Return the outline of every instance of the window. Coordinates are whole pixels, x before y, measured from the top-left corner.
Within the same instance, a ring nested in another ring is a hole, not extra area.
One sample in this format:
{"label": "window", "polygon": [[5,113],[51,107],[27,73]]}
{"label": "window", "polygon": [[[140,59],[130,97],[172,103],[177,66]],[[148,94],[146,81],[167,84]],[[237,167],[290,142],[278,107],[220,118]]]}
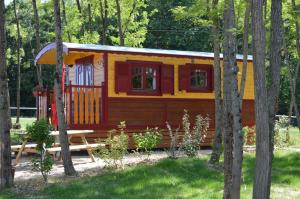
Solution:
{"label": "window", "polygon": [[158,90],[157,84],[158,84],[157,78],[158,68],[157,66],[149,64],[150,65],[138,64],[132,64],[131,67],[131,91],[134,92],[146,92],[150,93],[157,92]]}
{"label": "window", "polygon": [[191,70],[191,75],[190,82],[191,80],[190,84],[191,88],[198,89],[205,89],[207,86],[207,71],[206,71],[199,69],[193,69],[195,70]]}
{"label": "window", "polygon": [[83,58],[76,61],[75,70],[76,74],[75,79],[75,84],[78,85],[84,85],[89,86],[94,84],[94,67],[92,63],[93,63],[93,58],[92,56],[88,56],[90,57]]}
{"label": "window", "polygon": [[124,92],[130,95],[161,95],[165,93],[174,94],[174,65],[164,64],[159,62],[139,61],[132,60],[124,62],[118,61],[115,62],[115,93]]}
{"label": "window", "polygon": [[188,92],[212,92],[213,90],[213,66],[211,65],[199,64],[187,64],[185,65],[180,65],[179,68],[179,91],[184,90]]}

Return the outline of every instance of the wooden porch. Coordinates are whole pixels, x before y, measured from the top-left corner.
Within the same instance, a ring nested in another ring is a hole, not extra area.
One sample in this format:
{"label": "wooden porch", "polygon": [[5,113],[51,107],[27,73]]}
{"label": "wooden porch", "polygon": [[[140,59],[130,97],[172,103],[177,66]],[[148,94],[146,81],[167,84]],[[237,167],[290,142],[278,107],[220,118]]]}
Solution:
{"label": "wooden porch", "polygon": [[102,97],[103,95],[102,90],[102,86],[94,86],[72,85],[70,81],[70,84],[65,87],[64,96],[64,101],[65,117],[68,129],[96,129],[100,127],[103,115],[102,106]]}

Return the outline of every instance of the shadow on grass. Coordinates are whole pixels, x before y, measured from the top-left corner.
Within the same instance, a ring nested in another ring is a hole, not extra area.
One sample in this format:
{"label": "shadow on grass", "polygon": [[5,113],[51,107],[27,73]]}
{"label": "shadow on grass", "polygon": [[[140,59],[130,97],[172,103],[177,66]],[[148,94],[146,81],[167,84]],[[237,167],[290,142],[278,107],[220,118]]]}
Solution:
{"label": "shadow on grass", "polygon": [[214,171],[208,170],[206,166],[206,159],[201,159],[195,158],[191,159],[183,158],[185,159],[174,160],[166,159],[154,165],[144,165],[129,169],[125,171],[111,172],[98,176],[83,179],[76,182],[72,182],[68,184],[54,185],[47,188],[41,193],[42,196],[48,198],[66,198],[70,197],[74,198],[148,198],[199,198],[199,196],[204,196],[200,198],[219,198],[223,187],[223,178],[222,174]]}
{"label": "shadow on grass", "polygon": [[[272,169],[272,186],[275,185],[281,186],[284,185],[298,187],[300,186],[300,154],[295,152],[276,152],[274,157]],[[255,158],[254,156],[247,155],[244,159],[244,166],[245,184],[251,184],[254,178],[254,174]]]}

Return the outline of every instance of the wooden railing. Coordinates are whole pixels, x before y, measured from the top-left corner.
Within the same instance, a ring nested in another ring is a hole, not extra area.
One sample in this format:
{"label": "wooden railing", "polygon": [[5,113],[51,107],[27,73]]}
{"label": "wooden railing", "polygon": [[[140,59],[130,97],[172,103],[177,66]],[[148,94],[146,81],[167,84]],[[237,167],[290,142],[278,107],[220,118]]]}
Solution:
{"label": "wooden railing", "polygon": [[100,126],[101,122],[101,104],[102,86],[89,86],[73,85],[71,84],[65,88],[65,94],[64,98],[65,104],[66,122],[70,129],[94,129]]}

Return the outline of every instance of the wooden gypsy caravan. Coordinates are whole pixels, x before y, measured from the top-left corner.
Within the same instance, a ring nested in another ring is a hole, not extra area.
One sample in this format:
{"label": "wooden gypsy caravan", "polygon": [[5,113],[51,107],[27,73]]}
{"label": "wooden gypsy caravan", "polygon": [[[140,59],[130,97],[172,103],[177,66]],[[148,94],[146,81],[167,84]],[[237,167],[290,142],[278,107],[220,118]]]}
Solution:
{"label": "wooden gypsy caravan", "polygon": [[[184,108],[188,110],[193,121],[196,114],[208,115],[211,119],[209,133],[203,145],[211,145],[214,131],[214,95],[213,82],[214,76],[213,69],[213,53],[152,49],[85,44],[63,43],[64,71],[63,79],[65,83],[64,92],[66,122],[69,129],[94,129],[95,132],[90,139],[107,136],[107,131],[116,127],[120,121],[126,121],[128,133],[138,132],[147,127],[155,127],[166,128],[165,122],[168,121],[173,127],[177,127],[181,122]],[[254,126],[254,90],[252,57],[249,56],[242,116],[244,126]],[[56,64],[56,46],[54,42],[43,48],[36,57],[35,64]],[[161,147],[169,146],[169,134],[165,132]],[[239,79],[241,78],[242,64],[242,56],[238,55]],[[56,116],[52,114],[52,118]]]}

